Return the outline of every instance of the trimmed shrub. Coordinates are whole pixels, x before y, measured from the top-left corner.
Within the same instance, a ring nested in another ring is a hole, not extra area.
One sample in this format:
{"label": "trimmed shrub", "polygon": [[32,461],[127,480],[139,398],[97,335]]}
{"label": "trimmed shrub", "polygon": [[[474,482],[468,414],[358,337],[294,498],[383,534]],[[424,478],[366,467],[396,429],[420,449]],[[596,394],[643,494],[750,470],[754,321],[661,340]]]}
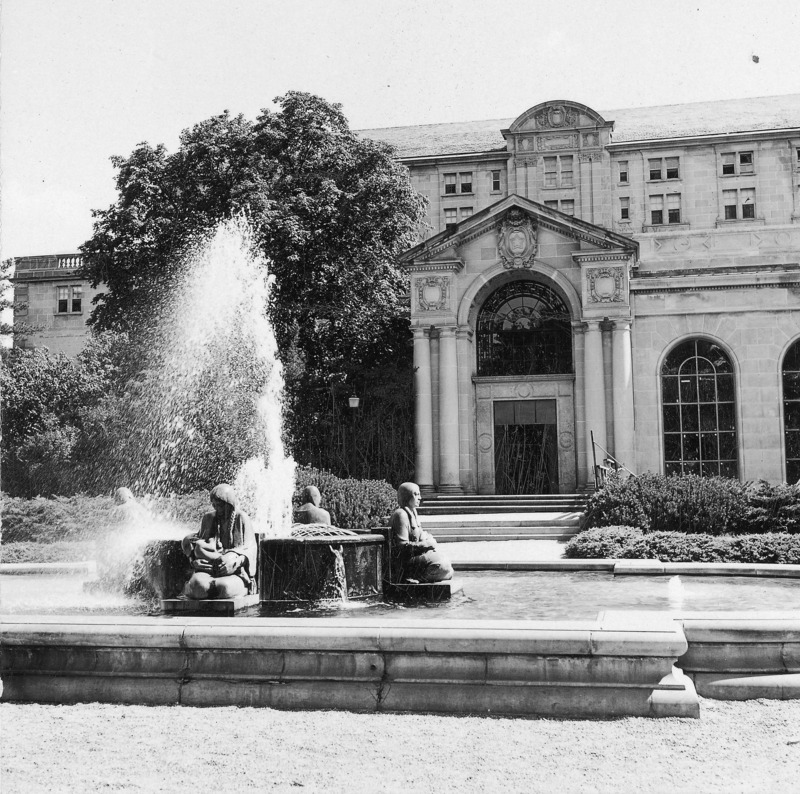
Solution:
{"label": "trimmed shrub", "polygon": [[565,556],[569,558],[622,559],[658,559],[665,562],[734,562],[800,564],[800,535],[785,533],[768,533],[733,536],[716,536],[678,532],[644,532],[637,528],[626,526],[613,526],[585,530],[570,540],[565,549]]}
{"label": "trimmed shrub", "polygon": [[587,527],[634,526],[649,532],[670,531],[716,535],[731,535],[760,532],[800,532],[800,488],[795,485],[771,485],[765,482],[743,483],[731,478],[690,476],[666,476],[646,473],[635,478],[611,477],[605,486],[590,498],[587,514]]}
{"label": "trimmed shrub", "polygon": [[320,491],[322,497],[321,506],[330,512],[332,525],[342,528],[371,528],[388,525],[391,514],[397,505],[395,488],[383,480],[373,480],[341,479],[329,472],[308,467],[297,467],[296,488],[293,498],[293,508],[300,507],[303,487],[315,485]]}

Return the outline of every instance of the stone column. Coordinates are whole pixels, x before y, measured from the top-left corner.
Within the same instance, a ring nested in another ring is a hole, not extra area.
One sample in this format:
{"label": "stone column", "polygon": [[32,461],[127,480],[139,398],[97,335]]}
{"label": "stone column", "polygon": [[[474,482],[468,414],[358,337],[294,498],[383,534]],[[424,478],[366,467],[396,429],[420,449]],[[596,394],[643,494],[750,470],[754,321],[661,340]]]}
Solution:
{"label": "stone column", "polygon": [[458,377],[456,335],[456,327],[442,327],[440,332],[439,391],[440,462],[439,483],[439,491],[443,493],[456,493],[461,492],[459,472],[459,432]]}
{"label": "stone column", "polygon": [[465,493],[475,493],[475,485],[477,474],[475,428],[475,408],[474,387],[472,381],[474,354],[472,343],[473,332],[467,325],[457,328],[456,336],[459,391],[459,426],[460,448],[460,482]]}
{"label": "stone column", "polygon": [[[604,370],[602,340],[599,320],[591,320],[586,322],[584,354],[585,402],[586,426],[587,463],[590,472],[589,483],[593,482],[594,473],[592,469],[593,463],[592,436],[593,432],[595,442],[603,448],[607,448]],[[603,459],[599,457],[598,464]],[[604,454],[598,450],[599,455]]]}
{"label": "stone column", "polygon": [[613,404],[615,455],[616,459],[627,466],[630,470],[635,471],[634,448],[634,407],[632,373],[631,319],[615,319],[613,334]]}
{"label": "stone column", "polygon": [[430,340],[424,329],[416,327],[413,331],[414,339],[413,353],[415,372],[414,378],[415,388],[415,443],[416,447],[415,468],[415,477],[421,490],[429,493],[433,491],[433,434],[432,411],[432,396]]}

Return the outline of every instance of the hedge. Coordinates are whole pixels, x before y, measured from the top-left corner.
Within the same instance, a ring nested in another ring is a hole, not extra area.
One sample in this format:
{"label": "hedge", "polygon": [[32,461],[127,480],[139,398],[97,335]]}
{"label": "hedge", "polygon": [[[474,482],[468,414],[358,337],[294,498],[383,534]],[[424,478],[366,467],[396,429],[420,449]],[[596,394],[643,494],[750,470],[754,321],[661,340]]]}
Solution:
{"label": "hedge", "polygon": [[19,542],[3,543],[0,553],[0,563],[42,563],[65,562],[80,562],[95,559],[95,546],[94,542],[76,541],[60,541],[51,543]]}
{"label": "hedge", "polygon": [[646,473],[636,477],[613,477],[590,498],[587,513],[587,527],[620,526],[634,526],[650,532],[671,531],[717,535],[732,535],[771,532],[800,533],[800,485],[772,485],[764,481],[745,483],[730,478],[690,476],[666,476]]}
{"label": "hedge", "polygon": [[783,532],[776,532],[730,536],[717,536],[665,531],[645,532],[638,528],[629,526],[610,526],[585,530],[570,540],[565,549],[565,557],[572,558],[632,559],[656,559],[666,562],[732,562],[800,564],[800,535]]}
{"label": "hedge", "polygon": [[372,528],[388,525],[391,514],[397,505],[396,490],[385,480],[361,480],[349,478],[345,479],[339,478],[327,471],[308,467],[297,467],[296,488],[293,498],[293,507],[300,507],[303,487],[315,485],[321,492],[321,507],[329,511],[332,525],[343,528]]}

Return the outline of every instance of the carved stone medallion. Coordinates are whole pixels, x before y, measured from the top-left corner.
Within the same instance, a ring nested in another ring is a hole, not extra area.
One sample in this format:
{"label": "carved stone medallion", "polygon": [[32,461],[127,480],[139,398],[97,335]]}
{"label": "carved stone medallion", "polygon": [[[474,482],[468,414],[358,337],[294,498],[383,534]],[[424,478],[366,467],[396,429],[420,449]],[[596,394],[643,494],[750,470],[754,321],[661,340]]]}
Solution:
{"label": "carved stone medallion", "polygon": [[498,250],[502,264],[506,269],[523,268],[532,268],[537,248],[537,239],[536,230],[529,216],[518,208],[512,208],[504,219],[499,236]]}
{"label": "carved stone medallion", "polygon": [[624,276],[622,267],[593,268],[587,272],[589,298],[592,303],[600,303],[623,302],[622,292]]}
{"label": "carved stone medallion", "polygon": [[563,105],[555,105],[541,111],[535,118],[539,127],[546,128],[558,128],[562,127],[575,126],[578,121],[578,115],[576,111]]}
{"label": "carved stone medallion", "polygon": [[450,279],[446,276],[430,276],[418,280],[417,285],[417,292],[418,304],[421,311],[439,311],[447,309],[449,304],[449,297]]}

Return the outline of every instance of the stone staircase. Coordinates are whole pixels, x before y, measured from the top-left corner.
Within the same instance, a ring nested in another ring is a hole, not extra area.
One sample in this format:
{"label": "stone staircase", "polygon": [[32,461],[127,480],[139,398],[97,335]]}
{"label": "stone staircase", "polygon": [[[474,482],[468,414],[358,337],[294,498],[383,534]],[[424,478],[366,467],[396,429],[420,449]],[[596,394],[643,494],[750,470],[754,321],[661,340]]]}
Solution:
{"label": "stone staircase", "polygon": [[423,527],[441,542],[503,540],[565,540],[578,533],[585,513],[588,495],[581,493],[568,494],[507,496],[503,495],[435,495],[424,497],[419,511]]}

